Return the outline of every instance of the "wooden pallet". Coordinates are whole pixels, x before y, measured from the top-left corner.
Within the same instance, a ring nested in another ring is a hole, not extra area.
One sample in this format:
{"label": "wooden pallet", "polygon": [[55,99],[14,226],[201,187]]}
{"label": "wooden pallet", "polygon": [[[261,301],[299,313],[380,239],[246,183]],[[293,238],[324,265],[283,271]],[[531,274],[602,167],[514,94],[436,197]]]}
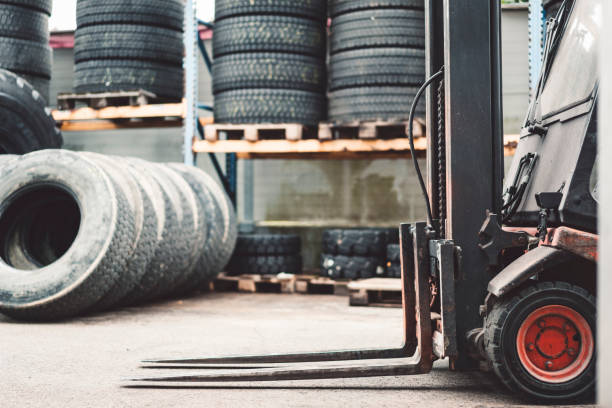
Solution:
{"label": "wooden pallet", "polygon": [[306,139],[312,139],[317,137],[316,128],[305,126],[301,124],[289,123],[291,124],[215,124],[204,126],[204,136],[206,141],[213,142],[224,140],[245,140],[250,142],[254,142],[262,140],[283,140],[296,141]]}
{"label": "wooden pallet", "polygon": [[390,307],[402,307],[402,299],[401,294],[402,288],[401,279],[393,278],[373,278],[349,283],[348,287],[349,295],[349,306],[367,306]]}
{"label": "wooden pallet", "polygon": [[276,276],[272,275],[251,275],[229,276],[222,274],[213,282],[213,289],[219,292],[233,292],[256,293],[295,293],[295,275]]}
{"label": "wooden pallet", "polygon": [[99,109],[111,106],[143,106],[149,104],[158,99],[155,94],[144,90],[138,90],[134,91],[107,92],[101,93],[60,93],[57,98],[58,107],[63,110],[67,110],[74,109],[78,103],[80,103],[92,108]]}
{"label": "wooden pallet", "polygon": [[[348,123],[323,123],[319,125],[319,129],[318,136],[319,140],[352,139],[364,139],[368,140],[375,139],[380,139],[387,140],[401,138],[406,138],[409,121],[379,121],[361,122],[357,121]],[[421,119],[415,119],[413,126],[413,133],[415,138],[421,137],[425,136],[425,122]]]}
{"label": "wooden pallet", "polygon": [[348,296],[348,287],[349,281],[337,281],[329,278],[316,276],[308,276],[306,277],[298,275],[296,279],[296,292],[304,294],[322,294],[327,295]]}

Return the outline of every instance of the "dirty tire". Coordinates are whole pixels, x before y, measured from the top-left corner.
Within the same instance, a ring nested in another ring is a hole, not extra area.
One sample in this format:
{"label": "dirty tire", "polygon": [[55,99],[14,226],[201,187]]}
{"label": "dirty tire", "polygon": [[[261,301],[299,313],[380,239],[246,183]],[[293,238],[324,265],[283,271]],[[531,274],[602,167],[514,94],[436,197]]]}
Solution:
{"label": "dirty tire", "polygon": [[46,42],[44,43],[20,39],[16,38],[0,37],[0,48],[2,51],[2,57],[0,60],[0,68],[8,70],[19,74],[32,75],[50,79],[51,73],[51,64],[52,52],[50,47]]}
{"label": "dirty tire", "polygon": [[50,16],[52,9],[52,0],[1,0],[0,4],[12,5],[39,11],[44,13]]}
{"label": "dirty tire", "polygon": [[245,90],[237,90],[220,93],[215,96],[215,122],[220,123],[300,123],[306,125],[317,125],[325,116],[325,98],[323,94],[296,90],[270,89],[249,89]]}
{"label": "dirty tire", "polygon": [[247,53],[243,54],[228,55],[216,58],[213,65],[213,93],[217,94],[226,91],[253,88],[282,88],[315,92],[323,94],[325,90],[326,69],[324,60],[313,57],[293,54],[275,53]]}
{"label": "dirty tire", "polygon": [[126,59],[152,61],[171,64],[178,66],[183,62],[183,36],[181,32],[166,28],[131,24],[105,24],[79,28],[75,35],[74,58],[76,63],[90,60],[111,59]]}
{"label": "dirty tire", "polygon": [[281,273],[296,274],[301,273],[302,265],[302,260],[300,255],[294,254],[292,255],[280,255],[252,256],[246,255],[233,257],[227,267],[227,271],[228,275],[233,276],[247,274],[276,275]]}
{"label": "dirty tire", "polygon": [[326,14],[326,0],[277,0],[273,1],[265,0],[216,0],[215,7],[215,20],[219,21],[225,18],[246,15],[280,15],[309,18],[318,21],[323,21]]}
{"label": "dirty tire", "polygon": [[322,244],[323,252],[329,254],[370,256],[377,257],[385,257],[387,246],[389,238],[387,230],[381,229],[330,229],[323,231]]}
{"label": "dirty tire", "polygon": [[595,339],[595,298],[584,289],[565,282],[541,282],[532,285],[513,295],[497,300],[489,311],[485,319],[484,345],[488,360],[496,374],[509,389],[533,399],[545,400],[549,402],[566,402],[582,400],[593,396],[595,384],[595,353],[588,364],[578,376],[568,381],[556,383],[542,381],[531,375],[519,358],[517,348],[517,338],[519,329],[527,317],[533,312],[547,305],[563,306],[575,311],[586,321]]}
{"label": "dirty tire", "polygon": [[0,5],[0,37],[7,37],[16,38],[38,42],[48,42],[49,38],[49,29],[48,24],[49,16],[39,11],[12,5]]}
{"label": "dirty tire", "polygon": [[256,16],[242,16],[220,21],[215,26],[215,34],[213,38],[213,48],[215,59],[227,54],[251,52],[276,52],[293,53],[324,58],[326,47],[326,38],[325,27],[322,23],[307,19],[282,16],[258,15]]}
{"label": "dirty tire", "polygon": [[[0,218],[0,240],[4,249],[17,230],[28,235],[27,224],[32,217],[51,222],[57,218],[57,214],[44,214],[50,199],[61,203],[60,210],[75,217],[79,207],[86,210],[81,211],[79,223],[74,224],[74,238],[63,242],[68,247],[63,255],[57,252],[60,248],[54,239],[21,241],[25,252],[30,254],[35,261],[47,264],[45,268],[20,272],[19,282],[14,280],[15,269],[8,265],[15,265],[6,250],[1,254],[6,263],[0,263],[0,312],[17,319],[36,321],[56,320],[73,316],[85,312],[94,305],[110,290],[125,268],[133,235],[133,218],[122,192],[103,171],[92,161],[72,152],[56,150],[48,150],[29,154],[9,163],[3,170],[3,176],[0,180],[0,202],[4,203],[4,211]],[[43,230],[37,232],[42,236],[58,233],[59,228],[54,230]],[[26,207],[19,203],[20,199],[31,205]]]}
{"label": "dirty tire", "polygon": [[23,79],[27,81],[42,97],[46,103],[46,105],[50,105],[50,79],[46,78],[29,75],[20,75]]}
{"label": "dirty tire", "polygon": [[0,70],[0,153],[24,154],[35,150],[60,148],[63,142],[61,134],[55,123],[50,111],[45,106],[46,102],[32,86],[20,77],[8,71]]}
{"label": "dirty tire", "polygon": [[183,69],[179,66],[172,66],[148,61],[126,60],[93,60],[75,64],[75,73],[74,88],[76,93],[123,91],[130,91],[143,89],[155,93],[157,96],[179,100],[183,97]]}
{"label": "dirty tire", "polygon": [[330,40],[330,54],[356,49],[376,47],[392,47],[425,48],[425,23],[424,12],[420,10],[400,9],[372,9],[345,14],[337,17],[332,20]]}
{"label": "dirty tire", "polygon": [[[392,121],[403,121],[408,120],[411,107],[419,87],[376,86],[378,87],[367,87],[349,88],[331,92],[329,96],[329,120],[336,122],[371,121],[379,120]],[[416,117],[425,117],[425,98],[422,96],[417,107]]]}
{"label": "dirty tire", "polygon": [[98,0],[79,0],[77,4],[77,25],[80,28],[92,25],[107,24],[136,24],[171,28],[178,32],[183,30],[183,24],[184,4],[179,0],[106,0],[102,2]]}
{"label": "dirty tire", "polygon": [[329,0],[328,4],[329,14],[332,18],[345,13],[371,9],[382,9],[386,8],[397,9],[413,9],[424,10],[424,0]]}
{"label": "dirty tire", "polygon": [[293,234],[246,234],[238,236],[234,253],[234,256],[249,255],[280,255],[299,254],[301,250],[301,241],[300,236]]}
{"label": "dirty tire", "polygon": [[384,259],[377,257],[352,256],[328,254],[324,253],[321,256],[321,267],[320,272],[322,276],[328,277],[334,279],[361,279],[384,275],[385,270],[384,265]]}
{"label": "dirty tire", "polygon": [[332,55],[330,59],[329,86],[331,91],[352,87],[375,86],[420,86],[425,80],[425,50],[406,48],[369,48],[342,52]]}
{"label": "dirty tire", "polygon": [[387,261],[394,263],[399,263],[401,258],[401,252],[400,245],[398,244],[389,244],[391,245],[387,245],[387,249],[386,256]]}
{"label": "dirty tire", "polygon": [[394,263],[388,262],[387,265],[386,272],[386,276],[390,278],[401,278],[401,264],[399,263]]}

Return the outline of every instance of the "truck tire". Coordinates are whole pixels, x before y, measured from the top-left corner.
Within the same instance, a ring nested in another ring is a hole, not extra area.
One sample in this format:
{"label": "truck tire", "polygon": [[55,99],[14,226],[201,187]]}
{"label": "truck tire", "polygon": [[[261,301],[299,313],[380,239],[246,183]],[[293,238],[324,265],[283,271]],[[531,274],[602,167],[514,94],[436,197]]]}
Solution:
{"label": "truck tire", "polygon": [[183,24],[184,4],[179,0],[106,0],[102,2],[98,0],[79,0],[77,3],[77,24],[79,29],[87,26],[105,24],[134,24],[163,27],[169,28],[179,32],[183,30]]}
{"label": "truck tire", "polygon": [[38,42],[48,43],[49,38],[49,28],[48,24],[49,16],[39,11],[12,5],[0,5],[0,37],[9,37]]}
{"label": "truck tire", "polygon": [[272,88],[301,90],[315,92],[323,94],[325,90],[326,67],[323,59],[318,59],[313,57],[294,54],[276,53],[247,53],[245,54],[233,54],[216,58],[213,65],[213,93],[216,94],[227,91],[254,88]]}
{"label": "truck tire", "polygon": [[392,278],[401,278],[401,265],[400,263],[396,263],[388,262],[387,265],[387,271],[386,273],[387,277]]}
{"label": "truck tire", "polygon": [[399,9],[371,9],[345,14],[333,19],[331,29],[330,43],[332,55],[339,52],[357,49],[376,47],[391,47],[424,48],[425,44],[425,19],[423,10]]}
{"label": "truck tire", "polygon": [[388,234],[386,230],[380,229],[331,229],[323,231],[322,245],[324,253],[335,255],[345,255],[352,256],[357,255],[375,257],[384,257],[386,253],[388,241]]}
{"label": "truck tire", "polygon": [[277,0],[273,1],[265,0],[216,0],[215,7],[215,18],[217,22],[225,18],[246,15],[281,15],[308,18],[316,21],[321,22],[325,19],[326,11],[326,0]]}
{"label": "truck tire", "polygon": [[76,93],[99,92],[130,91],[143,89],[153,93],[159,97],[180,100],[183,95],[183,71],[181,67],[147,61],[129,60],[92,60],[75,64],[75,77],[74,88]]}
{"label": "truck tire", "polygon": [[232,258],[227,267],[227,273],[231,276],[235,276],[245,274],[268,275],[276,275],[281,273],[296,274],[301,273],[302,265],[302,260],[300,255],[295,254],[291,255],[278,255],[256,256],[240,256]]}
{"label": "truck tire", "polygon": [[215,123],[298,123],[306,125],[317,125],[325,116],[325,98],[324,94],[295,90],[273,89],[249,89],[223,92],[215,95]]}
{"label": "truck tire", "polygon": [[91,60],[110,59],[118,60],[123,59],[152,61],[180,66],[182,62],[184,53],[183,48],[183,37],[181,32],[166,28],[132,24],[104,24],[79,28],[75,35],[74,58],[76,63]]}
{"label": "truck tire", "polygon": [[299,254],[301,249],[301,240],[298,235],[290,234],[247,234],[238,236],[234,253],[234,256],[255,255],[255,256],[272,255],[284,255]]}
{"label": "truck tire", "polygon": [[403,48],[367,48],[342,52],[332,55],[330,59],[329,89],[333,91],[346,88],[370,86],[420,86],[425,80],[425,53],[423,49]]}
{"label": "truck tire", "polygon": [[384,265],[384,260],[379,257],[374,257],[352,256],[328,254],[321,254],[321,275],[327,277],[334,279],[361,279],[384,275],[385,270]]}
{"label": "truck tire", "polygon": [[564,282],[541,282],[533,284],[514,295],[496,301],[488,312],[485,320],[484,343],[487,358],[495,373],[508,388],[516,392],[534,399],[544,400],[550,403],[578,401],[593,396],[595,384],[595,360],[596,319],[595,298],[584,289]]}
{"label": "truck tire", "polygon": [[49,16],[51,15],[52,7],[52,0],[2,0],[1,2],[2,4],[13,5],[34,10],[45,13]]}
{"label": "truck tire", "polygon": [[325,26],[315,21],[301,18],[282,16],[259,15],[255,16],[244,16],[223,20],[216,24],[213,39],[213,50],[215,58],[234,53],[257,52],[276,52],[293,53],[324,58],[326,47],[326,39]]}
{"label": "truck tire", "polygon": [[[3,205],[3,212],[0,216],[0,237],[3,262],[0,262],[0,312],[17,319],[36,321],[56,320],[74,316],[91,308],[111,289],[125,268],[134,232],[132,214],[122,192],[97,164],[75,153],[59,150],[48,150],[29,154],[4,166],[0,183],[0,201]],[[20,280],[13,279],[19,267],[19,260],[15,261],[6,252],[7,245],[18,233],[23,233],[20,240],[23,249],[40,268],[20,273]]]}
{"label": "truck tire", "polygon": [[2,57],[0,60],[0,68],[8,70],[18,74],[32,75],[50,79],[51,73],[51,49],[47,43],[43,43],[15,38],[4,37],[0,37],[0,48],[2,51]]}
{"label": "truck tire", "polygon": [[18,76],[8,71],[0,70],[0,153],[24,154],[35,150],[60,148],[63,142],[61,134],[50,112],[45,106],[45,102],[38,92],[33,89],[28,83]]}
{"label": "truck tire", "polygon": [[50,105],[50,79],[36,76],[28,75],[20,75],[25,80],[31,85],[33,89],[37,91],[44,100],[46,105]]}
{"label": "truck tire", "polygon": [[387,253],[386,258],[388,262],[396,263],[400,263],[401,255],[401,249],[399,244],[389,244],[391,245],[387,245]]}
{"label": "truck tire", "polygon": [[424,0],[330,0],[328,5],[329,11],[329,17],[333,18],[345,13],[371,9],[383,9],[387,8],[396,9],[411,9],[424,10]]}
{"label": "truck tire", "polygon": [[[377,120],[394,121],[404,121],[408,119],[411,106],[419,87],[407,87],[377,86],[375,87],[367,87],[349,88],[331,92],[329,98],[329,120],[337,123],[360,121],[373,121]],[[416,117],[425,117],[425,98],[422,97],[417,107]]]}

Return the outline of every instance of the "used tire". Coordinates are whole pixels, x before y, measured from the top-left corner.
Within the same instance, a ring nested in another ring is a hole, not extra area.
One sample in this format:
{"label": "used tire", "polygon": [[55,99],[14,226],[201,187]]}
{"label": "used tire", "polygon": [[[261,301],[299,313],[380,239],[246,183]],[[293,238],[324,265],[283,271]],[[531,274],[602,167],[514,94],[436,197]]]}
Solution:
{"label": "used tire", "polygon": [[371,257],[353,256],[326,254],[321,254],[321,275],[327,277],[334,279],[356,279],[369,278],[384,275],[384,259],[377,257]]}
{"label": "used tire", "polygon": [[423,10],[397,9],[371,9],[345,14],[333,19],[332,23],[330,41],[331,47],[330,54],[356,49],[376,47],[392,47],[425,48],[425,19]]}
{"label": "used tire", "polygon": [[79,0],[77,3],[77,23],[79,28],[92,25],[107,24],[135,24],[164,27],[170,28],[176,31],[182,31],[183,27],[184,4],[179,0],[106,0],[102,2],[95,0]]}
{"label": "used tire", "polygon": [[33,89],[28,83],[18,76],[8,71],[0,70],[0,153],[24,154],[35,150],[60,148],[63,142],[61,134],[50,112],[45,108],[45,102],[38,92]]}
{"label": "used tire", "polygon": [[391,8],[395,9],[402,8],[424,10],[424,0],[329,0],[329,14],[332,18],[342,14],[361,10]]}
{"label": "used tire", "polygon": [[387,277],[394,278],[401,278],[401,264],[397,263],[388,262],[387,265]]}
{"label": "used tire", "polygon": [[278,255],[256,256],[239,256],[233,258],[227,267],[228,274],[232,276],[246,274],[276,275],[281,273],[296,274],[301,273],[302,263],[301,255],[292,254],[294,255]]}
{"label": "used tire", "polygon": [[247,234],[239,235],[235,246],[234,256],[251,255],[282,255],[299,254],[301,249],[301,240],[298,235],[290,234]]}
{"label": "used tire", "polygon": [[594,297],[584,289],[564,282],[540,282],[526,288],[515,295],[495,302],[485,318],[484,344],[487,357],[494,371],[504,384],[513,391],[532,398],[545,400],[550,403],[556,401],[565,403],[592,397],[594,393],[596,371],[595,366],[596,313]]}
{"label": "used tire", "polygon": [[248,89],[246,90],[237,90],[225,92],[215,95],[215,122],[220,123],[300,123],[306,125],[317,125],[325,116],[325,96],[317,93],[295,90],[269,89]]}
{"label": "used tire", "polygon": [[168,28],[131,24],[104,24],[79,28],[76,32],[75,39],[74,56],[76,63],[89,60],[110,59],[126,59],[152,61],[173,64],[180,67],[183,59],[183,38],[182,33]]}
{"label": "used tire", "polygon": [[229,17],[245,15],[283,15],[309,18],[318,21],[323,21],[325,17],[326,0],[277,0],[273,1],[265,0],[216,0],[215,5],[215,17],[216,21]]}
{"label": "used tire", "polygon": [[[419,87],[404,87],[378,86],[376,87],[367,87],[349,88],[331,92],[329,98],[329,120],[336,122],[371,121],[377,120],[398,121],[404,121],[408,119],[411,106]],[[425,98],[421,96],[416,113],[416,117],[425,117]]]}
{"label": "used tire", "polygon": [[391,244],[387,246],[387,250],[386,255],[387,261],[394,263],[399,263],[401,258],[401,252],[400,245],[398,244]]}
{"label": "used tire", "polygon": [[353,255],[380,257],[384,257],[386,253],[388,241],[388,234],[386,230],[380,229],[332,229],[324,231],[322,240],[323,252],[328,254]]}
{"label": "used tire", "polygon": [[0,68],[5,69],[20,74],[32,75],[50,79],[51,73],[51,59],[52,52],[50,46],[46,43],[32,41],[15,38],[4,37],[0,37],[0,48],[2,51],[2,57],[0,60]]}
{"label": "used tire", "polygon": [[325,26],[318,22],[302,18],[282,16],[259,15],[255,16],[243,16],[222,20],[216,25],[213,40],[213,49],[215,58],[228,54],[248,52],[280,52],[307,55],[323,58],[326,50],[326,39]]}
{"label": "used tire", "polygon": [[[3,176],[0,180],[0,202],[4,203],[0,221],[0,237],[3,263],[0,263],[0,312],[15,318],[34,321],[55,320],[73,316],[94,306],[112,287],[124,270],[133,238],[133,218],[125,197],[100,167],[90,160],[70,151],[48,150],[29,154],[11,162],[3,168]],[[20,240],[23,252],[28,254],[31,261],[40,265],[38,269],[25,268],[6,251],[16,234],[23,234]],[[18,269],[20,280],[13,279]]]}
{"label": "used tire", "polygon": [[152,92],[159,97],[180,100],[183,95],[183,68],[148,61],[126,60],[93,60],[77,63],[75,67],[75,77],[74,88],[76,93],[121,91],[146,90]]}
{"label": "used tire", "polygon": [[18,6],[35,10],[42,12],[50,16],[52,9],[52,0],[1,0],[0,3],[5,4]]}
{"label": "used tire", "polygon": [[50,79],[46,78],[29,75],[21,75],[21,77],[29,83],[42,97],[47,105],[49,105],[51,101],[50,100]]}
{"label": "used tire", "polygon": [[325,87],[326,68],[323,59],[293,54],[275,53],[246,53],[244,54],[233,54],[215,58],[213,66],[213,93],[216,94],[227,91],[254,88],[282,88],[324,93]]}
{"label": "used tire", "polygon": [[38,42],[48,42],[49,38],[49,28],[48,24],[49,16],[37,10],[11,5],[0,5],[0,37],[9,37]]}
{"label": "used tire", "polygon": [[329,89],[333,91],[345,88],[369,86],[420,86],[425,80],[425,53],[423,49],[403,48],[368,48],[337,53],[330,57]]}

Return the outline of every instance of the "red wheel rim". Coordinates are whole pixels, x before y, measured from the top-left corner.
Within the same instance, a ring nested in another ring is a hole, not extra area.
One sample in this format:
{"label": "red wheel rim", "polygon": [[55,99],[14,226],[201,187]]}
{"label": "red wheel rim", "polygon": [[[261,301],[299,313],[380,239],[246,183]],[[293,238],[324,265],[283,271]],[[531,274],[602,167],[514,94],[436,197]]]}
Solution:
{"label": "red wheel rim", "polygon": [[529,315],[521,325],[518,331],[516,345],[520,362],[530,375],[542,381],[550,383],[561,383],[569,381],[580,375],[588,366],[593,356],[594,350],[594,340],[591,328],[583,316],[571,308],[560,305],[549,305],[538,308]]}

